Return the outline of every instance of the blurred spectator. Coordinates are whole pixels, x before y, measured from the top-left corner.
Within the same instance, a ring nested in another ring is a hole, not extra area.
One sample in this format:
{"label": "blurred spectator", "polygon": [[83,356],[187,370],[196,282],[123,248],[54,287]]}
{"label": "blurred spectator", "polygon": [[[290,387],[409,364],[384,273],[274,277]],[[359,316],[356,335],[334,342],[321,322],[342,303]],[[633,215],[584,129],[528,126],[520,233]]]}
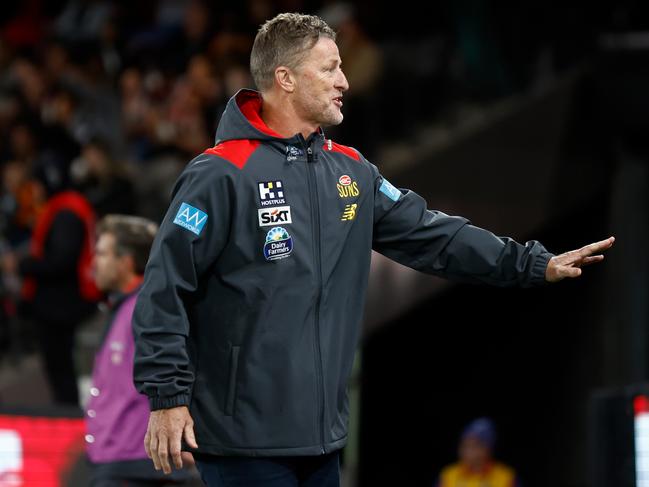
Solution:
{"label": "blurred spectator", "polygon": [[369,152],[374,145],[378,127],[377,122],[380,117],[380,112],[377,108],[378,96],[377,92],[383,71],[383,60],[381,51],[378,46],[366,33],[361,24],[357,19],[354,7],[348,3],[334,3],[321,12],[322,17],[338,34],[337,41],[341,58],[343,62],[343,69],[349,84],[349,90],[344,96],[344,102],[346,109],[346,118],[345,123],[328,129],[335,138],[339,138],[344,143],[353,143],[360,147],[364,147],[366,155],[370,158],[374,155]]}
{"label": "blurred spectator", "polygon": [[131,213],[136,206],[135,191],[125,165],[112,158],[110,149],[106,143],[100,139],[95,138],[83,146],[81,156],[73,161],[71,168],[71,177],[76,186],[85,196],[92,206],[99,218],[109,213]]}
{"label": "blurred spectator", "polygon": [[134,344],[131,322],[135,299],[143,278],[144,270],[157,227],[153,222],[139,217],[112,214],[107,216],[99,223],[93,268],[97,287],[107,294],[110,314],[94,364],[90,397],[86,412],[87,432],[87,451],[93,467],[91,487],[142,486],[166,485],[186,480],[189,476],[187,470],[177,471],[169,477],[154,469],[153,462],[147,457],[144,447],[144,437],[148,423],[149,407],[147,398],[135,391],[132,374],[134,351]]}
{"label": "blurred spectator", "polygon": [[55,33],[63,39],[72,42],[84,42],[98,40],[104,26],[111,14],[112,6],[110,2],[99,0],[70,0],[64,8],[56,20],[54,27]]}
{"label": "blurred spectator", "polygon": [[520,487],[514,470],[507,466],[494,460],[493,453],[496,437],[495,426],[489,418],[479,418],[470,423],[464,430],[460,439],[459,452],[459,461],[443,469],[436,487]]}
{"label": "blurred spectator", "polygon": [[77,405],[79,400],[74,362],[74,339],[76,328],[81,321],[95,311],[99,294],[90,275],[95,219],[94,211],[88,202],[80,193],[61,187],[58,179],[51,180],[46,173],[40,172],[39,179],[50,196],[38,216],[31,239],[30,255],[19,259],[12,253],[5,254],[2,261],[3,271],[9,275],[17,273],[24,277],[22,295],[24,302],[23,311],[34,319],[37,337],[43,357],[45,373],[50,383],[55,403]]}
{"label": "blurred spectator", "polygon": [[2,170],[2,187],[0,195],[0,232],[7,241],[10,247],[14,249],[22,247],[29,239],[36,220],[45,201],[46,197],[43,186],[32,179],[29,164],[19,160],[13,160],[6,163]]}

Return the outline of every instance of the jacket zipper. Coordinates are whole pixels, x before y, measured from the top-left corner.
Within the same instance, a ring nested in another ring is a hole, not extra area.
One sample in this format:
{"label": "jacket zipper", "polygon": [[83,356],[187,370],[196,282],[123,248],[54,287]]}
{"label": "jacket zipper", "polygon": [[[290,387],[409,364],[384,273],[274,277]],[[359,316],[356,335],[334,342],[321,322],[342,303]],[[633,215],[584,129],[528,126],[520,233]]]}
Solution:
{"label": "jacket zipper", "polygon": [[313,232],[315,247],[314,257],[317,280],[317,292],[315,312],[315,338],[317,387],[319,395],[318,401],[319,407],[320,436],[321,444],[321,454],[325,454],[324,440],[325,436],[324,415],[325,402],[324,391],[324,382],[320,339],[320,311],[322,288],[321,250],[320,237],[320,225],[317,183],[315,172],[313,152],[311,146],[302,138],[303,145],[306,147],[307,159],[307,169],[310,200],[312,212]]}

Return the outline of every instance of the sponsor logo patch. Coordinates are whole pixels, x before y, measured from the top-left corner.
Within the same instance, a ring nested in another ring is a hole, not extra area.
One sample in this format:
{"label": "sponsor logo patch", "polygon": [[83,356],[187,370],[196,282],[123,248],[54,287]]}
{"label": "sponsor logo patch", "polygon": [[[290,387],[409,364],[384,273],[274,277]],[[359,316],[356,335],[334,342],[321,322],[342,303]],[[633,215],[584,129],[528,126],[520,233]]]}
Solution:
{"label": "sponsor logo patch", "polygon": [[337,184],[337,188],[339,193],[340,198],[346,198],[357,197],[360,193],[357,182],[352,180],[352,178],[348,175],[342,175],[339,179]]}
{"label": "sponsor logo patch", "polygon": [[209,216],[204,212],[184,202],[183,201],[173,223],[182,227],[192,232],[199,236]]}
{"label": "sponsor logo patch", "polygon": [[285,204],[284,193],[282,181],[270,181],[266,182],[262,182],[258,183],[258,188],[260,200],[262,206],[273,206]]}
{"label": "sponsor logo patch", "polygon": [[354,204],[349,204],[345,206],[341,219],[341,221],[350,221],[354,219],[356,215],[356,211],[358,206],[355,202]]}
{"label": "sponsor logo patch", "polygon": [[398,201],[402,194],[401,192],[388,181],[384,178],[379,189],[384,194],[389,198],[394,201]]}
{"label": "sponsor logo patch", "polygon": [[304,154],[303,150],[295,146],[287,145],[286,148],[286,160],[288,161],[292,161],[296,160],[298,157],[302,157],[305,155]]}
{"label": "sponsor logo patch", "polygon": [[273,227],[267,234],[265,244],[263,250],[265,259],[269,261],[281,259],[288,257],[291,253],[293,249],[293,243],[292,238],[288,232],[282,227]]}
{"label": "sponsor logo patch", "polygon": [[267,226],[279,224],[288,224],[292,223],[290,206],[279,206],[281,207],[263,208],[258,210],[258,216],[259,226]]}

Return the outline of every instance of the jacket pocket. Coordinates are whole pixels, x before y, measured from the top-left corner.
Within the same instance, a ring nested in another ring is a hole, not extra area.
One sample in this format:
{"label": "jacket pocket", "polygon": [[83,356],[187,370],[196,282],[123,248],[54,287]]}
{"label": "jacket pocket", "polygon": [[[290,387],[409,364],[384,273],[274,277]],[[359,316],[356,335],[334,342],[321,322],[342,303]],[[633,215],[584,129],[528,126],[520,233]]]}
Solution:
{"label": "jacket pocket", "polygon": [[239,358],[240,346],[232,346],[230,354],[229,375],[225,407],[225,415],[230,416],[234,415],[234,408],[236,396],[236,391],[237,375]]}

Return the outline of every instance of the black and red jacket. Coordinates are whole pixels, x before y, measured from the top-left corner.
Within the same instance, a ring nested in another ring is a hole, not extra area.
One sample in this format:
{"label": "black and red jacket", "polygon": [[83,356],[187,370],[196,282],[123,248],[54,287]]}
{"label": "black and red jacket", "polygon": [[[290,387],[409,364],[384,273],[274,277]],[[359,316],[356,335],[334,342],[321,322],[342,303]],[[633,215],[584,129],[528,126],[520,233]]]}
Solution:
{"label": "black and red jacket", "polygon": [[152,410],[188,404],[194,420],[199,452],[247,456],[314,455],[342,448],[347,440],[348,400],[346,388],[360,331],[372,249],[415,269],[444,277],[502,285],[533,285],[543,283],[546,265],[551,256],[537,241],[522,245],[469,224],[466,219],[428,210],[425,201],[412,191],[395,189],[359,152],[326,139],[320,130],[305,140],[300,134],[285,139],[269,129],[259,116],[260,94],[244,89],[230,100],[217,131],[216,145],[190,162],[175,186],[173,199],[154,244],[134,314],[136,348],[135,381],[137,388],[148,396]]}
{"label": "black and red jacket", "polygon": [[22,299],[30,304],[29,309],[38,321],[55,322],[72,326],[96,310],[96,305],[101,295],[94,282],[91,265],[94,251],[96,215],[92,207],[83,195],[73,190],[66,190],[53,195],[46,203],[37,218],[31,239],[30,254],[20,262],[19,271],[25,277],[22,292]]}

